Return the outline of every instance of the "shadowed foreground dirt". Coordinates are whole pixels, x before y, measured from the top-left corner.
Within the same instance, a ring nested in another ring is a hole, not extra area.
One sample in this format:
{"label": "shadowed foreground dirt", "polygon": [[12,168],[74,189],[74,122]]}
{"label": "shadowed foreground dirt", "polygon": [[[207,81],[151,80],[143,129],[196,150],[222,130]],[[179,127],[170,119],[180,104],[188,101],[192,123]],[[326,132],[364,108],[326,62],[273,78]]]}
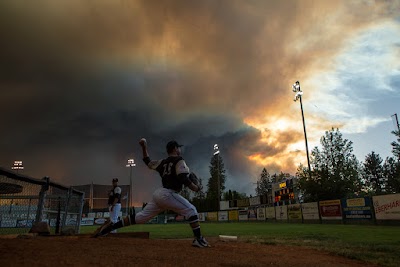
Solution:
{"label": "shadowed foreground dirt", "polygon": [[191,240],[166,240],[146,239],[109,236],[95,239],[84,236],[54,236],[50,237],[18,238],[0,238],[0,266],[148,266],[275,266],[366,266],[375,266],[311,249],[299,247],[281,246],[248,243],[242,242],[223,242],[215,238],[208,238],[212,248],[202,249],[191,247]]}

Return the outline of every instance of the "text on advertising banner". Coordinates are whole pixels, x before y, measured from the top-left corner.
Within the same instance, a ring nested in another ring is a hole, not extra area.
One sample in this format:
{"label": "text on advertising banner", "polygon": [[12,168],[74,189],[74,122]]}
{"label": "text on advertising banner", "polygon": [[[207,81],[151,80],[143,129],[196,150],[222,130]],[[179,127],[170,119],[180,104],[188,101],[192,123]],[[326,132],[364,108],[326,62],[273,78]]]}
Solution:
{"label": "text on advertising banner", "polygon": [[342,218],[341,207],[341,203],[340,199],[336,200],[319,201],[320,209],[321,219],[326,220],[341,220]]}
{"label": "text on advertising banner", "polygon": [[229,221],[237,221],[239,218],[238,210],[229,210],[228,213],[228,217]]}
{"label": "text on advertising banner", "polygon": [[266,219],[265,208],[263,207],[259,207],[257,210],[257,220],[264,221]]}
{"label": "text on advertising banner", "polygon": [[275,208],[275,212],[276,220],[287,220],[288,218],[287,210],[287,206],[276,206]]}
{"label": "text on advertising banner", "polygon": [[343,213],[345,217],[345,219],[372,219],[372,215],[371,202],[369,197],[364,197],[366,198],[343,199],[342,201]]}
{"label": "text on advertising banner", "polygon": [[304,220],[319,220],[319,213],[318,206],[318,202],[313,202],[309,203],[302,203],[301,205],[302,211],[302,215]]}
{"label": "text on advertising banner", "polygon": [[302,220],[302,218],[301,205],[299,204],[290,204],[292,205],[288,205],[288,216],[289,220]]}
{"label": "text on advertising banner", "polygon": [[373,202],[375,211],[375,215],[377,220],[400,220],[400,194],[390,194],[392,195],[373,196]]}

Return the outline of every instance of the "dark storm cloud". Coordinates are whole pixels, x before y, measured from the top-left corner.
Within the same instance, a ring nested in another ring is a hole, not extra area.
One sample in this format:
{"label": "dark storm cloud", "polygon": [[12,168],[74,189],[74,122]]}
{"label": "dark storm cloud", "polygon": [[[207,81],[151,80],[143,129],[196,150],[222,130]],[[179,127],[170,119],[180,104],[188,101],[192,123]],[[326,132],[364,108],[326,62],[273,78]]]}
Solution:
{"label": "dark storm cloud", "polygon": [[[351,32],[351,25],[359,26],[367,21],[361,9],[357,10],[357,19],[349,19],[349,14],[343,17],[348,23],[346,33],[335,31],[325,35],[322,42],[318,38],[321,32],[327,32],[327,25],[315,21],[325,21],[326,15],[340,6],[340,2],[288,1],[47,1],[0,1],[0,59],[0,119],[2,124],[0,164],[7,167],[16,159],[24,160],[27,172],[33,176],[49,175],[68,184],[89,182],[108,183],[111,176],[127,176],[126,159],[133,156],[139,163],[135,170],[135,183],[143,199],[160,181],[140,163],[141,154],[137,142],[143,136],[148,139],[150,152],[155,159],[165,156],[165,143],[174,138],[185,144],[185,155],[191,167],[207,178],[213,143],[219,143],[229,176],[227,185],[250,192],[252,183],[263,167],[249,160],[249,156],[257,154],[268,157],[278,154],[292,142],[301,138],[301,132],[280,133],[276,143],[262,143],[260,130],[246,125],[243,118],[278,115],[293,116],[287,112],[288,82],[293,76],[312,72],[314,59],[320,56],[331,56],[344,37]],[[293,158],[288,156],[284,166],[293,165]],[[292,42],[306,33],[305,42]],[[279,166],[271,164],[271,168],[278,170]],[[268,136],[272,128],[265,131]]]}

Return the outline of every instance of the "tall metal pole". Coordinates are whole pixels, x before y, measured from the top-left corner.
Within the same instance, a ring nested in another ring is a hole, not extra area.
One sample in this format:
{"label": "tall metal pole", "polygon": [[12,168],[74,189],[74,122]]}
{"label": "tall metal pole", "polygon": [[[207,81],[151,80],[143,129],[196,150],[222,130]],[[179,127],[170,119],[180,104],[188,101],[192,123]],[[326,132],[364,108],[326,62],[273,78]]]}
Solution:
{"label": "tall metal pole", "polygon": [[311,179],[311,170],[309,156],[308,142],[307,139],[306,129],[304,115],[302,103],[302,99],[301,95],[299,96],[300,100],[301,111],[302,115],[303,127],[305,139],[306,150],[308,166],[308,170],[310,179]]}
{"label": "tall metal pole", "polygon": [[297,99],[300,99],[301,112],[302,116],[303,128],[305,139],[306,149],[308,168],[309,177],[311,180],[311,170],[309,156],[308,142],[307,139],[305,122],[303,109],[302,102],[302,96],[303,92],[301,90],[299,81],[296,81],[294,85],[293,83],[293,92],[297,93],[296,94],[294,100],[295,101],[297,101]]}
{"label": "tall metal pole", "polygon": [[129,183],[129,189],[127,199],[127,207],[126,211],[128,217],[129,214],[129,208],[131,207],[132,199],[132,168],[137,165],[134,163],[134,159],[128,159],[128,164],[125,166],[130,168]]}
{"label": "tall metal pole", "polygon": [[217,191],[218,197],[217,195],[218,207],[218,212],[220,209],[220,175],[219,158],[219,152],[220,154],[219,148],[217,144],[215,144],[214,147],[214,156],[218,157],[217,158]]}
{"label": "tall metal pole", "polygon": [[133,166],[130,167],[130,172],[129,187],[128,200],[129,198],[128,207],[129,207],[128,210],[127,214],[128,216],[130,212],[129,212],[132,202],[132,170]]}
{"label": "tall metal pole", "polygon": [[397,113],[393,114],[395,115],[391,115],[395,117],[396,124],[398,132],[399,130],[400,132],[400,127],[397,115]]}
{"label": "tall metal pole", "polygon": [[218,170],[217,174],[218,190],[218,212],[220,209],[220,199],[221,201],[220,194],[220,174],[219,159],[219,154],[215,155],[217,156],[217,166]]}

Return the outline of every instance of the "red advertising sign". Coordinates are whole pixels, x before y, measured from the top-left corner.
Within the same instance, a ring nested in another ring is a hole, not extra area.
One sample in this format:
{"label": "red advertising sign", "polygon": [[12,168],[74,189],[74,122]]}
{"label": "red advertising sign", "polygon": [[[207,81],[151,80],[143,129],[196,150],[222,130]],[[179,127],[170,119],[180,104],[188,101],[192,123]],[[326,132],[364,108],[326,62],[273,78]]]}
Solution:
{"label": "red advertising sign", "polygon": [[330,220],[341,220],[342,218],[341,204],[340,200],[330,200],[326,201],[320,201],[319,204],[320,208],[321,219]]}

